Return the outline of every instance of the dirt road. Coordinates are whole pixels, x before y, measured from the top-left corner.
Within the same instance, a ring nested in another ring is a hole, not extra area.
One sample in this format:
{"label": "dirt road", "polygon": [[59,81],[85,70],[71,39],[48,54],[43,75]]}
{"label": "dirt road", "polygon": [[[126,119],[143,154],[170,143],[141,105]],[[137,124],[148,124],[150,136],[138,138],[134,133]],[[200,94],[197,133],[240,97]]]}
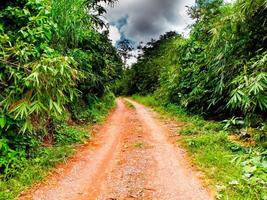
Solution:
{"label": "dirt road", "polygon": [[135,102],[128,100],[135,108],[128,107],[122,99],[117,100],[117,108],[110,116],[105,124],[97,129],[94,139],[87,145],[81,148],[67,163],[60,165],[47,181],[23,195],[20,199],[49,200],[125,200],[129,199],[160,200],[206,200],[213,199],[212,195],[203,187],[197,173],[190,165],[187,161],[186,156],[184,151],[172,143],[169,137],[173,134],[176,129],[175,124],[171,128],[162,121],[157,118],[151,110]]}

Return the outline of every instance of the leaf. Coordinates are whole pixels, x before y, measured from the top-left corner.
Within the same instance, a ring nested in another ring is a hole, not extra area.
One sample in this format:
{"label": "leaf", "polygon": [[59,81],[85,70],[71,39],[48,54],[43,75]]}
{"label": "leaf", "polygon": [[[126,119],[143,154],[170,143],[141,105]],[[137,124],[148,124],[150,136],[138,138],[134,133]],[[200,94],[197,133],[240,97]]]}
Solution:
{"label": "leaf", "polygon": [[53,102],[53,105],[56,110],[58,113],[59,114],[63,113],[62,112],[62,110],[59,105],[55,102]]}
{"label": "leaf", "polygon": [[0,127],[3,129],[5,127],[6,123],[6,117],[4,116],[0,116]]}

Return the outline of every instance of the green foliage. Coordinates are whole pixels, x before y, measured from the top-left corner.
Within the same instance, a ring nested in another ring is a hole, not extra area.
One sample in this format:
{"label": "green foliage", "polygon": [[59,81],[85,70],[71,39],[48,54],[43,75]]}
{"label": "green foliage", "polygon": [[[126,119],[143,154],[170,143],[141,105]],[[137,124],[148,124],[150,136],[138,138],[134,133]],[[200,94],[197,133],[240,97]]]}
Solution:
{"label": "green foliage", "polygon": [[[114,103],[114,96],[109,93],[112,85],[120,76],[122,72],[122,61],[108,38],[108,31],[100,31],[99,27],[104,28],[104,22],[100,19],[105,10],[102,3],[112,3],[114,0],[52,0],[16,0],[12,1],[2,0],[0,7],[0,145],[0,198],[9,199],[18,194],[24,187],[41,178],[45,175],[44,171],[66,157],[71,148],[66,146],[66,152],[57,152],[64,149],[64,146],[82,142],[91,135],[88,132],[75,127],[75,123],[92,123],[103,120],[109,109]],[[49,146],[54,144],[58,147],[44,148],[44,143]],[[67,124],[72,121],[73,127]],[[33,172],[23,171],[23,168]]]}
{"label": "green foliage", "polygon": [[217,198],[220,199],[238,199],[236,200],[266,199],[266,180],[267,164],[266,150],[259,146],[248,146],[242,145],[242,140],[237,143],[231,140],[229,136],[229,133],[224,130],[224,124],[216,122],[206,121],[202,118],[198,116],[194,116],[187,114],[177,105],[161,103],[151,96],[145,97],[135,95],[133,98],[138,101],[150,106],[155,110],[166,116],[173,118],[180,122],[186,122],[184,126],[178,129],[178,133],[180,136],[177,142],[186,149],[192,158],[193,162],[200,170],[204,172],[208,180],[209,185],[214,185],[214,190],[217,191]]}
{"label": "green foliage", "polygon": [[[47,174],[49,169],[53,167],[58,163],[65,160],[73,151],[75,145],[84,143],[87,140],[91,138],[91,125],[69,125],[65,123],[67,122],[55,120],[55,130],[53,135],[54,139],[54,145],[45,148],[42,144],[42,141],[35,136],[29,135],[15,134],[11,131],[7,137],[8,139],[4,138],[0,139],[0,199],[6,200],[13,199],[30,185],[44,178]],[[114,106],[114,94],[108,94],[100,100],[96,98],[94,103],[86,108],[82,108],[89,112],[90,112],[90,122],[98,122],[106,117],[110,108]],[[87,121],[81,121],[84,123]]]}
{"label": "green foliage", "polygon": [[86,9],[94,8],[99,15],[104,12],[102,6],[97,6],[100,1],[65,1],[53,1],[52,3],[44,0],[40,1],[31,0],[18,3],[16,0],[14,4],[8,2],[1,6],[1,30],[0,66],[1,70],[0,75],[0,87],[1,91],[0,98],[0,111],[1,115],[6,116],[14,120],[14,131],[21,132],[32,132],[47,131],[39,129],[47,129],[44,124],[49,124],[52,118],[59,118],[65,111],[66,105],[77,100],[79,94],[85,102],[88,96],[96,96],[101,97],[106,93],[113,80],[119,77],[120,71],[122,66],[122,62],[107,37],[107,33],[98,33],[91,19],[95,14],[90,15]]}
{"label": "green foliage", "polygon": [[[10,80],[14,79],[4,90],[1,94],[3,98],[1,103],[3,107],[3,111],[10,114],[13,119],[22,121],[24,122],[22,126],[21,131],[25,132],[33,129],[31,121],[32,121],[34,117],[35,122],[41,123],[46,117],[46,113],[56,117],[63,113],[65,104],[77,97],[77,91],[75,88],[76,80],[78,76],[78,71],[71,66],[73,60],[66,57],[50,57],[46,58],[42,58],[41,60],[31,64],[28,69],[32,72],[31,73],[19,76],[17,76],[19,72],[18,71],[14,72],[13,69],[6,65],[5,66],[7,70],[3,70],[3,73],[12,75],[5,78]],[[57,79],[60,75],[61,79]],[[12,72],[7,72],[11,69]]]}
{"label": "green foliage", "polygon": [[79,45],[79,41],[83,39],[83,35],[89,28],[92,29],[90,21],[90,17],[91,16],[86,13],[85,4],[86,0],[67,0],[69,1],[61,0],[53,0],[52,3],[52,15],[53,21],[55,21],[58,27],[58,32],[54,36],[54,40],[55,42],[59,42],[62,46],[65,52],[66,51],[70,48],[75,48]]}
{"label": "green foliage", "polygon": [[173,115],[177,115],[184,121],[189,121],[191,122],[193,118],[194,120],[192,121],[196,122],[195,121],[199,123],[201,118],[199,116],[189,117],[188,117],[189,115],[184,109],[174,104],[167,103],[167,104],[163,101],[158,100],[153,96],[147,96],[133,95],[132,98],[137,101],[140,102],[145,105],[152,107],[157,111],[161,113],[170,117]]}
{"label": "green foliage", "polygon": [[165,103],[173,103],[182,107],[191,112],[216,119],[222,119],[234,117],[242,117],[246,121],[245,126],[259,126],[258,116],[266,120],[267,85],[266,80],[266,54],[267,50],[266,25],[266,1],[262,0],[255,1],[249,0],[240,0],[230,4],[225,4],[220,0],[205,1],[199,0],[195,5],[188,10],[189,15],[196,21],[192,28],[188,39],[181,36],[163,37],[156,41],[154,40],[143,47],[143,53],[139,58],[137,63],[133,65],[132,69],[126,71],[125,80],[123,86],[126,94],[131,94],[138,93],[147,95],[153,93],[161,100],[165,101]]}
{"label": "green foliage", "polygon": [[102,122],[105,117],[110,109],[110,108],[114,107],[115,101],[115,96],[111,93],[109,93],[100,99],[94,96],[92,96],[88,99],[88,103],[82,102],[77,102],[71,105],[72,109],[72,118],[76,121],[80,123],[83,123],[89,121],[94,123],[101,122]]}
{"label": "green foliage", "polygon": [[[266,199],[267,195],[267,191],[262,191],[262,188],[266,188],[267,184],[267,179],[266,175],[267,171],[267,154],[266,149],[263,153],[261,149],[257,151],[250,151],[249,154],[245,155],[241,162],[242,168],[242,181],[246,183],[245,189],[249,191],[250,192],[257,192],[259,193],[258,198],[265,199]],[[239,185],[239,189],[241,190],[243,189],[242,185]]]}
{"label": "green foliage", "polygon": [[56,128],[55,143],[59,145],[65,145],[69,144],[82,143],[86,139],[90,138],[90,133],[89,135],[88,131],[81,129],[76,128],[78,127],[74,127],[63,125],[58,125]]}
{"label": "green foliage", "polygon": [[232,117],[232,118],[228,120],[224,120],[223,122],[225,123],[224,129],[235,128],[233,127],[238,128],[242,128],[244,124],[245,123],[243,119],[241,118]]}
{"label": "green foliage", "polygon": [[130,69],[126,69],[123,77],[121,85],[118,87],[121,87],[121,93],[124,95],[131,95],[136,93],[145,94],[153,93],[159,85],[160,79],[160,73],[161,69],[172,64],[172,62],[175,58],[172,53],[176,51],[176,43],[173,43],[174,40],[181,37],[181,36],[174,32],[168,32],[160,37],[158,41],[152,39],[151,41],[144,46],[139,46],[143,53],[139,55],[138,63],[134,64]]}
{"label": "green foliage", "polygon": [[1,178],[0,185],[0,200],[10,200],[14,199],[24,190],[31,185],[43,179],[48,174],[48,170],[55,166],[56,164],[65,160],[69,155],[73,153],[73,146],[57,146],[59,147],[53,146],[55,147],[45,148],[41,147],[35,152],[36,156],[26,162],[16,161],[17,168],[12,170],[12,174],[13,176],[6,179]]}
{"label": "green foliage", "polygon": [[112,85],[122,74],[122,62],[115,49],[111,44],[108,38],[107,33],[102,34],[95,32],[88,35],[84,38],[82,45],[83,49],[79,48],[73,49],[70,53],[78,63],[78,67],[85,75],[84,79],[81,80],[78,84],[78,88],[82,93],[81,98],[85,101],[93,95],[100,97],[109,92]]}
{"label": "green foliage", "polygon": [[[9,176],[5,176],[2,178],[7,178],[13,175],[17,172],[15,171],[19,169],[24,165],[22,164],[26,161],[25,156],[26,155],[25,151],[17,151],[13,150],[9,147],[8,140],[4,138],[0,139],[0,171],[2,174],[6,174]],[[2,179],[1,175],[0,178]]]}
{"label": "green foliage", "polygon": [[153,96],[147,96],[133,95],[132,97],[133,99],[142,103],[148,106],[155,107],[160,105],[158,100],[157,102]]}
{"label": "green foliage", "polygon": [[0,112],[18,122],[19,131],[24,132],[37,130],[36,124],[42,126],[42,123],[46,123],[51,116],[56,117],[62,114],[65,104],[73,100],[77,95],[76,82],[82,75],[76,68],[76,62],[70,57],[64,56],[49,46],[50,41],[54,30],[56,30],[56,26],[50,17],[49,6],[43,1],[28,1],[23,7],[24,12],[20,13],[16,7],[6,7],[1,10],[1,18],[3,22],[20,17],[21,14],[25,17],[25,23],[15,25],[20,28],[15,29],[9,24],[3,24],[3,29],[4,39],[1,43],[0,76],[0,87],[1,91],[0,98]]}
{"label": "green foliage", "polygon": [[267,63],[267,52],[259,55],[254,58],[250,61],[244,67],[244,72],[233,80],[232,85],[234,85],[236,89],[232,90],[231,97],[229,104],[232,108],[240,107],[244,112],[254,113],[257,108],[264,111],[267,109],[267,95],[266,97],[267,74],[264,69]]}

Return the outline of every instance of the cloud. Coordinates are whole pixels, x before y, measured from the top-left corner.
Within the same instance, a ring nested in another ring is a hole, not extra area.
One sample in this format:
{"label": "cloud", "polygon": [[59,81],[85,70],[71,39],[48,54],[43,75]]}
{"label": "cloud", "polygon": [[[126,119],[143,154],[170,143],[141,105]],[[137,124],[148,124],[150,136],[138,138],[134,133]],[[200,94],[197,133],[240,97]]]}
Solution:
{"label": "cloud", "polygon": [[181,33],[186,33],[186,27],[193,22],[186,14],[186,6],[190,6],[194,4],[195,0],[121,0],[116,3],[114,7],[108,9],[108,11],[105,17],[111,25],[111,27],[115,27],[120,31],[120,35],[132,40],[138,44],[140,41],[147,42],[152,38],[158,38],[159,35],[163,34],[168,31],[175,30]]}
{"label": "cloud", "polygon": [[128,24],[128,16],[126,16],[128,15],[124,16],[115,21],[113,21],[112,20],[111,25],[115,26],[120,30],[125,26]]}
{"label": "cloud", "polygon": [[[187,6],[192,6],[195,4],[195,0],[119,0],[114,7],[106,7],[108,12],[105,16],[105,20],[110,24],[110,38],[114,46],[116,46],[117,42],[125,38],[126,38],[134,42],[136,47],[141,41],[145,43],[151,40],[151,38],[157,39],[161,35],[168,31],[176,31],[181,34],[188,35],[190,30],[186,28],[194,22],[187,14]],[[128,64],[130,65],[136,61],[136,57],[132,57],[132,58],[128,60]],[[225,3],[232,3],[237,0],[224,0]],[[137,55],[137,50],[134,50],[132,54]]]}
{"label": "cloud", "polygon": [[132,53],[131,51],[132,57],[130,57],[127,61],[127,65],[130,66],[137,62],[137,58],[139,51],[136,49],[132,51]]}
{"label": "cloud", "polygon": [[110,31],[109,36],[110,40],[111,40],[113,45],[115,46],[116,42],[121,39],[121,34],[118,28],[114,26],[110,26],[109,31]]}

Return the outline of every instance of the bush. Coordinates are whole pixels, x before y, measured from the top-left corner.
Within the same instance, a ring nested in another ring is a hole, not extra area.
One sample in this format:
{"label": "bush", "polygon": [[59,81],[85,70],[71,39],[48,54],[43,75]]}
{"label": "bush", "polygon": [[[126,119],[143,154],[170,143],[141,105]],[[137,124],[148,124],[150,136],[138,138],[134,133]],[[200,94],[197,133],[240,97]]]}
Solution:
{"label": "bush", "polygon": [[58,145],[62,145],[73,144],[82,143],[87,139],[91,137],[89,131],[89,130],[63,125],[58,125],[56,129],[55,140],[55,144]]}
{"label": "bush", "polygon": [[139,93],[143,95],[149,95],[152,93],[160,100],[166,104],[171,103],[179,106],[192,113],[217,120],[234,117],[241,117],[247,120],[246,126],[254,125],[259,126],[258,117],[266,120],[267,100],[267,80],[266,76],[267,46],[265,18],[267,12],[266,1],[262,0],[257,1],[247,0],[241,0],[230,4],[226,4],[221,0],[216,0],[204,2],[199,0],[193,7],[189,8],[188,13],[195,21],[191,28],[189,37],[185,38],[178,34],[165,34],[158,40],[153,40],[142,47],[143,53],[139,55],[138,62],[130,69],[125,72],[125,87],[126,93],[130,94]]}
{"label": "bush", "polygon": [[[100,17],[105,11],[100,2],[112,3],[113,0],[94,1],[78,0],[54,0],[50,1],[44,0],[15,0],[11,1],[3,0],[0,6],[0,143],[0,198],[8,199],[14,197],[23,187],[44,176],[46,165],[50,167],[67,156],[72,149],[71,144],[82,142],[91,135],[86,131],[75,127],[75,122],[89,123],[103,120],[105,115],[114,102],[114,96],[109,94],[109,88],[120,76],[122,69],[122,62],[111,42],[108,38],[108,31],[99,31],[104,24]],[[23,168],[30,170],[27,175]],[[58,152],[65,149],[67,152]]]}

